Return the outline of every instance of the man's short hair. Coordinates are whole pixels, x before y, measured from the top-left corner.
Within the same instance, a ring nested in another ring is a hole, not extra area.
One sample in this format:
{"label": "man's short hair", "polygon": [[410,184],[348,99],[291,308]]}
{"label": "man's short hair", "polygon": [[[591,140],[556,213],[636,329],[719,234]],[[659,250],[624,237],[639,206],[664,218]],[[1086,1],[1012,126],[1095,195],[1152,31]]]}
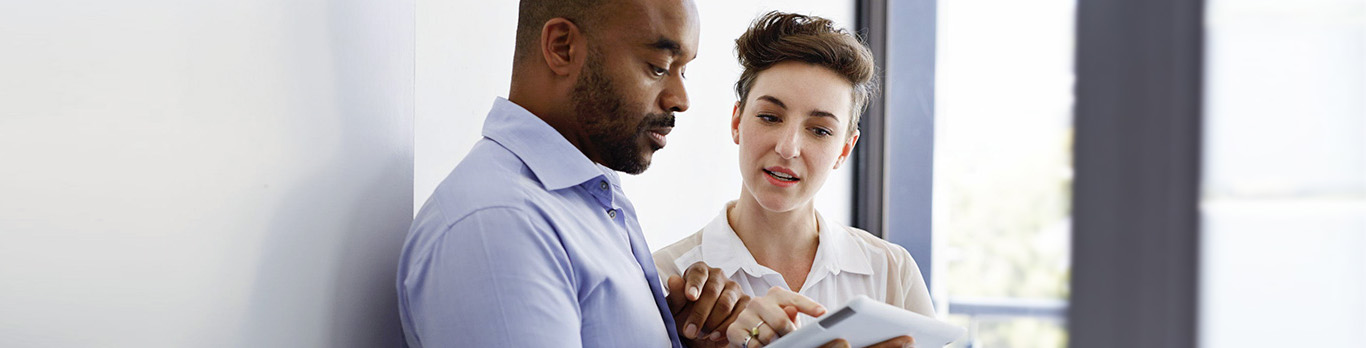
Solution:
{"label": "man's short hair", "polygon": [[593,23],[599,22],[598,11],[608,0],[521,0],[519,5],[518,20],[516,35],[514,61],[518,62],[535,53],[536,48],[544,24],[552,18],[564,18],[575,24],[586,36]]}
{"label": "man's short hair", "polygon": [[772,11],[755,20],[749,29],[736,40],[736,52],[743,69],[741,76],[734,86],[742,109],[759,73],[779,63],[790,61],[802,62],[828,68],[847,80],[853,86],[849,134],[857,129],[859,117],[876,90],[874,57],[871,52],[858,38],[844,30],[836,28],[833,22],[825,18]]}

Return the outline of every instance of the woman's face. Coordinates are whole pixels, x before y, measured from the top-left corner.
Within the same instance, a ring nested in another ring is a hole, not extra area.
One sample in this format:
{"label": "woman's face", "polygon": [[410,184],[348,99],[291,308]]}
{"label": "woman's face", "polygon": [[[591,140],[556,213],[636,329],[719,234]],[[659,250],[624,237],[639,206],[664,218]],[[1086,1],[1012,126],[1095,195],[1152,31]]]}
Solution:
{"label": "woman's face", "polygon": [[759,73],[741,110],[738,103],[731,124],[733,140],[739,145],[739,163],[745,191],[767,210],[782,213],[808,204],[830,173],[841,165],[850,153],[859,135],[848,133],[852,99],[852,85],[833,71],[823,67],[800,62],[782,62]]}

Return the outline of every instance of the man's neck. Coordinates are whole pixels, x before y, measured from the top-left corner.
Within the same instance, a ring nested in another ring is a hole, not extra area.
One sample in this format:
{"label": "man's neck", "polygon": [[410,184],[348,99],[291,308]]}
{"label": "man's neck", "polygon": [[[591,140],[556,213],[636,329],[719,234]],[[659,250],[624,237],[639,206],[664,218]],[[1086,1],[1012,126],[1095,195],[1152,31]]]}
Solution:
{"label": "man's neck", "polygon": [[557,112],[560,108],[556,108],[545,98],[530,98],[519,93],[515,88],[509,94],[508,100],[531,113],[553,128],[565,139],[591,161],[599,164],[603,163],[598,151],[590,140],[588,134],[578,124],[577,120],[572,119],[573,115]]}

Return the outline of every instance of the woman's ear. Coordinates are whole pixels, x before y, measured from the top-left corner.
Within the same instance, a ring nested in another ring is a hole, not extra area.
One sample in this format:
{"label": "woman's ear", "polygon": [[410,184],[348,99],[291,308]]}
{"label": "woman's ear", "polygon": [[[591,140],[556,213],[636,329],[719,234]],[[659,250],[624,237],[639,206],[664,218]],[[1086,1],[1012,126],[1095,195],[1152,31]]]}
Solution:
{"label": "woman's ear", "polygon": [[738,128],[740,123],[741,117],[740,113],[741,111],[740,102],[737,101],[733,107],[731,125],[731,130],[733,142],[738,145],[739,143],[739,133]]}
{"label": "woman's ear", "polygon": [[582,67],[586,58],[586,41],[580,29],[572,22],[564,18],[554,18],[547,21],[543,26],[539,43],[539,47],[547,66],[556,76],[563,77],[576,78],[576,74]]}
{"label": "woman's ear", "polygon": [[833,169],[837,169],[846,161],[848,157],[851,153],[855,146],[859,138],[860,134],[859,130],[856,129],[849,137],[847,142],[843,146],[842,151],[835,164]]}

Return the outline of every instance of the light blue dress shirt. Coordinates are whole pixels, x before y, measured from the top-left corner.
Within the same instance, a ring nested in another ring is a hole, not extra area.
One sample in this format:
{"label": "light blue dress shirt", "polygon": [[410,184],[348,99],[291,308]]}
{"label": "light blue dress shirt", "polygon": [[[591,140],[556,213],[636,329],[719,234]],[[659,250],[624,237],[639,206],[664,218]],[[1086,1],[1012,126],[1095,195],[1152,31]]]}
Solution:
{"label": "light blue dress shirt", "polygon": [[649,249],[642,235],[633,206],[622,193],[616,172],[594,163],[538,117],[506,99],[498,98],[486,119],[482,138],[439,186],[416,216],[401,252],[397,281],[400,315],[408,346],[416,347],[681,347]]}

